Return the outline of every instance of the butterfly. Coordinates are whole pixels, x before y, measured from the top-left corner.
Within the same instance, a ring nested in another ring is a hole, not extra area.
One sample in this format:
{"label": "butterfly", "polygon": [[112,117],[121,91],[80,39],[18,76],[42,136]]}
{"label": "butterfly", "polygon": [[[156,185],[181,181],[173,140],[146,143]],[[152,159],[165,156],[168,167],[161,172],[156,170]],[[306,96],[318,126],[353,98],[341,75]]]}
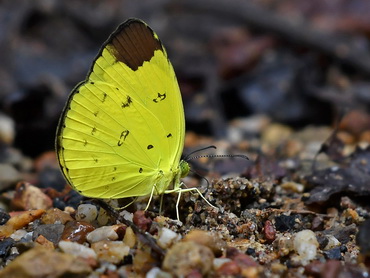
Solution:
{"label": "butterfly", "polygon": [[150,196],[174,192],[179,192],[176,209],[179,220],[178,205],[181,192],[195,190],[199,192],[196,188],[181,188],[181,178],[188,174],[189,166],[186,161],[180,160],[184,145],[185,129],[185,119],[181,95],[176,76],[165,49],[155,32],[145,23],[138,19],[130,19],[118,26],[103,45],[92,65],[85,80],[79,83],[72,91],[64,108],[57,127],[56,144],[56,152],[62,172],[71,186],[82,195],[95,198],[117,199],[129,197]]}

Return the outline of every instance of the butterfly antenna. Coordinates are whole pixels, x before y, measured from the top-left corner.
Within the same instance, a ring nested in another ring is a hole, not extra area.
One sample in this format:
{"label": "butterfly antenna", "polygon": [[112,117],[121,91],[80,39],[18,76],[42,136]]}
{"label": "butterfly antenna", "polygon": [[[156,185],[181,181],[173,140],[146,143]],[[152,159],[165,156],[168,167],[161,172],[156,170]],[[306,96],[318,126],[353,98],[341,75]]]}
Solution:
{"label": "butterfly antenna", "polygon": [[233,154],[225,155],[206,155],[202,155],[190,157],[193,154],[197,152],[203,151],[209,149],[217,149],[216,146],[212,145],[194,151],[190,153],[186,156],[184,157],[184,161],[189,161],[195,159],[204,158],[202,157],[211,158],[227,158],[238,157],[249,160],[249,159],[247,156],[243,155],[231,155]]}
{"label": "butterfly antenna", "polygon": [[231,154],[227,155],[214,155],[210,154],[212,155],[201,155],[187,158],[186,162],[187,161],[194,159],[197,159],[205,157],[210,158],[232,158],[237,157],[242,158],[248,160],[250,159],[247,156],[238,154],[236,155]]}
{"label": "butterfly antenna", "polygon": [[207,191],[210,184],[207,178],[206,178],[200,174],[198,172],[191,169],[190,168],[190,172],[191,172],[198,176],[202,179],[204,179],[207,183]]}
{"label": "butterfly antenna", "polygon": [[186,161],[193,159],[194,158],[190,158],[191,155],[197,152],[198,152],[209,149],[217,149],[216,146],[212,145],[211,146],[203,147],[205,148],[198,149],[192,152],[185,156],[183,160]]}

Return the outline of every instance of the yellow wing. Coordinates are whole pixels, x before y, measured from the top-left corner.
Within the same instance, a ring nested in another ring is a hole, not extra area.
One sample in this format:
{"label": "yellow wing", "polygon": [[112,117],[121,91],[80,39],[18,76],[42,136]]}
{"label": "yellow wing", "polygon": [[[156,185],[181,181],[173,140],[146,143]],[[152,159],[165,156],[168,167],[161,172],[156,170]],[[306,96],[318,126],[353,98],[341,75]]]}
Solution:
{"label": "yellow wing", "polygon": [[183,148],[185,127],[184,114],[181,96],[175,74],[166,52],[157,35],[143,22],[137,19],[130,19],[119,26],[103,45],[92,66],[86,80],[77,85],[72,92],[64,109],[58,126],[56,142],[57,154],[63,174],[72,186],[83,195],[91,197],[108,198],[118,198],[147,195],[153,192],[157,194],[163,193],[173,181],[178,182],[179,176],[179,161]]}

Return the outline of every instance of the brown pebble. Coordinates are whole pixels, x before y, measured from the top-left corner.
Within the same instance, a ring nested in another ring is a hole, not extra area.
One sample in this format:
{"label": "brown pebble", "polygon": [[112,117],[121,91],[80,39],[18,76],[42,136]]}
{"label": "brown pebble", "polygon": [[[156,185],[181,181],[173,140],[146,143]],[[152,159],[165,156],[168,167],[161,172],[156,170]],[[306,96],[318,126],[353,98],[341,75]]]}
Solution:
{"label": "brown pebble", "polygon": [[145,274],[152,268],[160,265],[160,263],[153,258],[150,253],[150,249],[145,250],[137,249],[135,255],[133,259],[133,266],[134,272],[138,275],[145,277]]}
{"label": "brown pebble", "polygon": [[128,255],[130,250],[130,248],[121,241],[120,241],[101,240],[103,241],[96,242],[91,244],[91,249],[93,249],[96,253],[100,261],[104,261],[116,264],[122,261],[124,257]]}
{"label": "brown pebble", "polygon": [[15,196],[12,200],[11,204],[15,209],[20,210],[43,209],[47,209],[51,208],[53,203],[50,197],[41,191],[41,189],[26,182],[19,182],[16,186]]}
{"label": "brown pebble", "polygon": [[0,277],[20,277],[24,278],[47,277],[87,277],[92,270],[90,266],[83,259],[72,256],[68,254],[61,253],[56,251],[52,251],[42,247],[36,247],[20,255],[5,268],[0,271]]}
{"label": "brown pebble", "polygon": [[87,234],[94,230],[95,229],[90,223],[83,221],[71,221],[66,223],[63,233],[61,237],[61,240],[65,240],[70,241],[77,242],[81,244],[85,242]]}
{"label": "brown pebble", "polygon": [[239,274],[240,274],[241,270],[237,263],[233,261],[231,261],[223,264],[217,269],[217,273],[219,276],[226,277],[235,276]]}
{"label": "brown pebble", "polygon": [[186,242],[179,242],[174,245],[170,248],[165,256],[163,263],[163,269],[173,274],[180,277],[189,275],[192,271],[197,270],[205,277],[212,269],[214,256],[210,248],[191,241]]}
{"label": "brown pebble", "polygon": [[6,237],[10,236],[13,232],[19,229],[24,227],[35,220],[41,217],[45,212],[45,210],[41,209],[37,209],[39,210],[26,211],[22,212],[10,213],[11,217],[7,222],[5,225],[1,225],[0,228],[0,239]]}
{"label": "brown pebble", "polygon": [[136,242],[136,236],[131,227],[128,227],[126,230],[125,235],[123,239],[123,242],[128,246],[131,248],[133,248],[135,246]]}
{"label": "brown pebble", "polygon": [[311,225],[311,229],[314,231],[318,231],[323,230],[324,226],[324,223],[322,217],[318,216],[315,216],[312,221]]}
{"label": "brown pebble", "polygon": [[59,223],[64,224],[69,221],[73,221],[73,218],[68,213],[64,212],[57,208],[50,208],[52,209],[48,209],[45,214],[41,217],[41,220],[43,224],[54,224],[57,222],[61,222]]}
{"label": "brown pebble", "polygon": [[269,242],[272,242],[276,237],[276,231],[274,226],[270,220],[267,220],[264,225],[264,229],[263,230],[265,239]]}
{"label": "brown pebble", "polygon": [[149,231],[150,228],[152,224],[152,219],[149,218],[145,216],[146,212],[144,211],[136,211],[133,216],[133,220],[134,224],[138,226],[142,231]]}
{"label": "brown pebble", "polygon": [[211,235],[210,233],[200,230],[192,230],[184,237],[183,241],[192,241],[202,245],[206,246],[211,249],[216,257],[217,257],[221,256],[223,251],[227,246],[226,242],[222,240],[219,236],[215,235]]}
{"label": "brown pebble", "polygon": [[55,249],[54,244],[54,243],[45,238],[43,235],[39,235],[36,239],[35,242],[39,244],[41,246],[45,248],[50,250],[54,250]]}

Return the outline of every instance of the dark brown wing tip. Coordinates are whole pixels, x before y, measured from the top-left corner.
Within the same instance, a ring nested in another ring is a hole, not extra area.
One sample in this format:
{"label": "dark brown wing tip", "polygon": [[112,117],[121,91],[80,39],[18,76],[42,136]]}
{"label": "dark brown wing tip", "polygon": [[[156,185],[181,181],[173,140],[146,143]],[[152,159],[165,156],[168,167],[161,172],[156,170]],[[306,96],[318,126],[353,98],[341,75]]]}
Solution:
{"label": "dark brown wing tip", "polygon": [[110,50],[117,60],[125,64],[133,70],[136,71],[139,67],[143,65],[144,61],[149,61],[153,56],[155,50],[163,50],[162,44],[151,28],[145,23],[138,19],[132,18],[119,25],[115,31],[111,34],[109,38],[103,46],[103,48],[107,46],[111,46]]}

